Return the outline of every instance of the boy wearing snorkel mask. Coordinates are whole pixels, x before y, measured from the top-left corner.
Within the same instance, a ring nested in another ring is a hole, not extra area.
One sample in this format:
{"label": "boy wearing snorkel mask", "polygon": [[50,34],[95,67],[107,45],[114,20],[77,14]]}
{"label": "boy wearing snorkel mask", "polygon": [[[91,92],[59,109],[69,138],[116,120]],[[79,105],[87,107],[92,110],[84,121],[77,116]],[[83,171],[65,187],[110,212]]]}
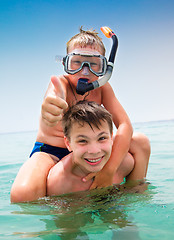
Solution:
{"label": "boy wearing snorkel mask", "polygon": [[[80,33],[74,36],[67,44],[67,54],[63,62],[65,70],[68,74],[63,76],[56,77],[52,77],[43,102],[42,107],[40,122],[36,143],[28,161],[24,163],[17,176],[12,187],[11,194],[11,202],[29,201],[37,199],[40,197],[46,196],[47,192],[46,187],[48,173],[53,166],[65,156],[69,154],[64,142],[64,135],[62,130],[61,121],[64,111],[74,103],[84,99],[90,101],[94,101],[99,104],[103,104],[106,109],[112,114],[113,121],[117,129],[113,144],[112,152],[109,160],[100,172],[97,173],[91,187],[92,188],[104,187],[112,185],[114,175],[123,160],[130,162],[130,157],[127,157],[129,152],[134,162],[134,168],[127,178],[129,180],[135,180],[144,179],[146,176],[150,152],[150,146],[148,138],[142,134],[133,134],[133,130],[128,116],[116,97],[112,88],[108,82],[102,86],[86,93],[83,97],[76,92],[76,88],[79,81],[84,81],[90,84],[98,80],[99,77],[105,74],[106,68],[105,49],[101,39],[95,31],[85,31],[80,28]],[[81,180],[83,184],[89,181],[94,177],[94,174],[90,174]]]}

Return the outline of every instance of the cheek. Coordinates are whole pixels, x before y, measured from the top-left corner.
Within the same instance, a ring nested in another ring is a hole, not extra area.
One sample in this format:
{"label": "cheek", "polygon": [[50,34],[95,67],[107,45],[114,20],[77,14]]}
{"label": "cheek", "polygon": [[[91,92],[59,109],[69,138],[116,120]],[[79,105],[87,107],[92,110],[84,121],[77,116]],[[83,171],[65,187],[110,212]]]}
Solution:
{"label": "cheek", "polygon": [[79,77],[78,78],[77,73],[73,75],[69,75],[69,78],[72,84],[73,84],[76,88],[77,84]]}
{"label": "cheek", "polygon": [[86,146],[76,145],[73,147],[74,151],[73,152],[75,156],[79,156],[79,157],[83,155],[87,150],[87,147]]}
{"label": "cheek", "polygon": [[107,152],[111,152],[112,150],[112,141],[110,141],[108,142],[104,144],[103,143],[102,149]]}
{"label": "cheek", "polygon": [[[79,78],[83,77],[81,73],[81,71],[77,72],[76,74],[70,75],[69,76],[70,79],[74,86],[75,85],[76,86],[79,79]],[[87,76],[88,80],[89,78],[91,82],[93,82],[99,79],[97,78],[99,77],[95,76],[92,72],[91,73],[89,69],[89,75]]]}

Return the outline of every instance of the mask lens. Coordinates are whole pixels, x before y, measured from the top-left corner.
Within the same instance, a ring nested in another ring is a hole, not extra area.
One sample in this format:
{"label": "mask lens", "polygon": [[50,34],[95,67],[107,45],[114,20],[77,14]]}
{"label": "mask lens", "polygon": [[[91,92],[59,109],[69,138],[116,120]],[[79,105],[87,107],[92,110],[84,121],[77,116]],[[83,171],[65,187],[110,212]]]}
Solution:
{"label": "mask lens", "polygon": [[83,62],[80,55],[69,55],[68,61],[67,63],[68,67],[67,65],[68,70],[73,71],[80,70],[81,68],[82,62]]}
{"label": "mask lens", "polygon": [[101,73],[103,68],[103,62],[101,58],[99,57],[94,57],[96,56],[92,57],[88,57],[88,62],[90,63],[90,67],[93,71],[97,73]]}
{"label": "mask lens", "polygon": [[106,60],[103,56],[87,55],[73,54],[69,54],[68,56],[67,54],[66,68],[67,72],[71,74],[73,74],[79,71],[83,68],[83,65],[88,65],[89,68],[91,72],[92,72],[98,76],[105,74],[106,68],[106,64],[107,66]]}

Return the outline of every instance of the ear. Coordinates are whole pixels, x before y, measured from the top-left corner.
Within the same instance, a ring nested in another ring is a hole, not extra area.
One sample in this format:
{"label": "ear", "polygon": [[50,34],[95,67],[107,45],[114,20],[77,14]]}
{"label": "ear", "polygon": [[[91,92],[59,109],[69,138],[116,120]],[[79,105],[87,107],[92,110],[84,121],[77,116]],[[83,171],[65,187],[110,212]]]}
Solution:
{"label": "ear", "polygon": [[65,136],[64,137],[64,141],[67,148],[71,153],[72,150],[70,144],[70,143],[69,139]]}

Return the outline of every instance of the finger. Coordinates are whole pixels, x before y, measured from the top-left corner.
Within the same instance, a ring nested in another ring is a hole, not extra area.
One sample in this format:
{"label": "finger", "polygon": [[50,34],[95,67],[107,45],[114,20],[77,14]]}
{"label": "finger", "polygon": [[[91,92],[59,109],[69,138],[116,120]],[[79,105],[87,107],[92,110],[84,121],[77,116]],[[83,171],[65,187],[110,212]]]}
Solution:
{"label": "finger", "polygon": [[91,173],[87,175],[87,176],[81,179],[83,180],[81,181],[86,182],[90,180],[95,177],[96,173]]}
{"label": "finger", "polygon": [[[49,111],[50,108],[50,112],[52,112],[51,109],[55,110],[56,111],[56,107],[59,115],[59,109],[65,110],[68,106],[67,102],[61,98],[57,96],[58,97],[54,96],[50,96],[48,95],[44,100],[43,104],[42,105],[43,110]],[[57,115],[56,113],[54,114]]]}
{"label": "finger", "polygon": [[95,189],[99,188],[98,187],[96,183],[94,182],[93,182],[90,187],[90,190]]}
{"label": "finger", "polygon": [[42,114],[45,115],[43,114],[47,112],[55,116],[59,115],[63,113],[63,108],[64,108],[63,104],[60,104],[58,100],[55,98],[51,97],[47,97],[44,101],[42,105]]}
{"label": "finger", "polygon": [[48,112],[44,111],[42,112],[42,116],[45,120],[46,119],[51,122],[51,123],[56,122],[59,120],[59,122],[62,118],[63,114],[63,110],[60,109],[59,114],[57,114],[57,109],[53,112],[55,112],[55,114],[52,112],[46,111]]}
{"label": "finger", "polygon": [[90,190],[95,189],[99,189],[107,187],[107,186],[100,185],[96,185],[94,182],[90,187]]}
{"label": "finger", "polygon": [[48,113],[46,113],[42,116],[43,120],[48,126],[52,127],[56,125],[57,125],[58,122],[62,119],[62,115],[57,116],[53,116],[53,115],[47,112]]}
{"label": "finger", "polygon": [[54,85],[55,91],[61,98],[65,100],[65,94],[61,83],[58,77],[54,76],[52,76],[51,79],[52,84]]}

